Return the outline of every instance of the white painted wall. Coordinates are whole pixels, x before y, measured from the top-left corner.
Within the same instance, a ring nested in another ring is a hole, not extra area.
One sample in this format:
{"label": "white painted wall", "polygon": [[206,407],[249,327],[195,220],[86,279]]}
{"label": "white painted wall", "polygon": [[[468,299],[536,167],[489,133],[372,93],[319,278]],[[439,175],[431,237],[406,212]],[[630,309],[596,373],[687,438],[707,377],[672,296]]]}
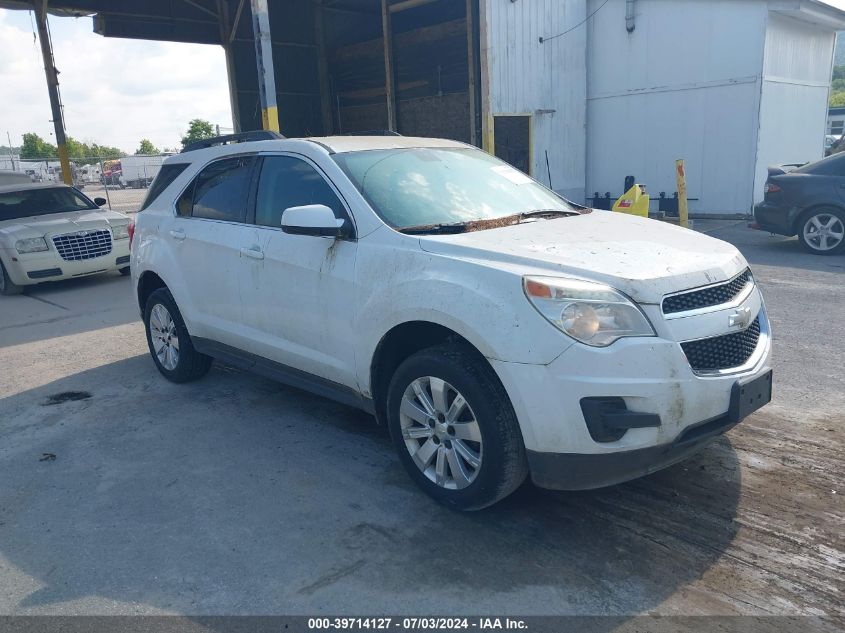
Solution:
{"label": "white painted wall", "polygon": [[486,43],[490,88],[490,106],[493,114],[533,114],[533,143],[532,172],[535,178],[548,185],[546,158],[548,152],[552,188],[578,203],[583,202],[586,173],[585,165],[586,89],[586,29],[584,25],[561,37],[540,44],[539,38],[556,35],[583,21],[586,16],[586,0],[482,0],[481,10],[485,12],[487,31]]}
{"label": "white painted wall", "polygon": [[763,199],[763,189],[769,165],[809,162],[823,158],[830,82],[833,67],[834,31],[773,12],[769,16],[767,26],[760,115],[760,123],[754,192],[754,202]]}
{"label": "white painted wall", "polygon": [[[764,2],[728,0],[638,0],[636,4],[636,29],[629,35],[625,28],[625,0],[611,0],[592,18],[588,38],[588,103],[587,190],[620,194],[625,176],[630,174],[646,185],[652,197],[665,190],[669,196],[676,190],[674,160],[685,158],[689,197],[700,199],[689,203],[692,212],[734,213],[748,211],[754,177],[760,88],[766,9]],[[603,0],[590,0],[588,11],[596,10]]]}

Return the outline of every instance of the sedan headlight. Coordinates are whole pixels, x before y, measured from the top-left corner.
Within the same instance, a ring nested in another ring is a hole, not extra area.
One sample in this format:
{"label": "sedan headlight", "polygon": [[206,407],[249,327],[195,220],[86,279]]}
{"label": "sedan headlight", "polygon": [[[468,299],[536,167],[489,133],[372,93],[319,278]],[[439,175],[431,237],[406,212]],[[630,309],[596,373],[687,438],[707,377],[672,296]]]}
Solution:
{"label": "sedan headlight", "polygon": [[118,225],[112,226],[113,239],[116,240],[129,239],[129,231],[128,224],[124,225]]}
{"label": "sedan headlight", "polygon": [[41,237],[36,238],[29,238],[18,240],[15,244],[15,248],[20,254],[46,251],[49,249],[45,239]]}
{"label": "sedan headlight", "polygon": [[656,335],[653,328],[645,315],[633,301],[608,285],[580,280],[545,277],[524,277],[523,286],[527,298],[544,317],[563,332],[580,342],[595,347],[605,347],[624,337]]}

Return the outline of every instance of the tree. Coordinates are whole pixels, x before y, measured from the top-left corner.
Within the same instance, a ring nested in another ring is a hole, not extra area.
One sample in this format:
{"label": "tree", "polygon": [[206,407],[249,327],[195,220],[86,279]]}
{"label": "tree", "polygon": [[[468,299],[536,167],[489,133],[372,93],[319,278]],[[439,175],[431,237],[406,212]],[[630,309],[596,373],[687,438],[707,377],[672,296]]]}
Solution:
{"label": "tree", "polygon": [[830,107],[841,107],[845,106],[845,91],[838,92],[832,92],[830,98]]}
{"label": "tree", "polygon": [[20,155],[22,159],[34,159],[53,158],[57,157],[57,147],[47,142],[35,133],[25,133],[23,136],[23,142],[21,148]]}
{"label": "tree", "polygon": [[181,141],[183,148],[192,143],[206,139],[211,138],[215,136],[215,129],[211,122],[200,119],[194,119],[189,122],[189,126],[186,135],[182,137]]}
{"label": "tree", "polygon": [[152,142],[147,139],[141,139],[138,150],[134,153],[137,155],[152,155],[161,154],[160,150],[153,145]]}

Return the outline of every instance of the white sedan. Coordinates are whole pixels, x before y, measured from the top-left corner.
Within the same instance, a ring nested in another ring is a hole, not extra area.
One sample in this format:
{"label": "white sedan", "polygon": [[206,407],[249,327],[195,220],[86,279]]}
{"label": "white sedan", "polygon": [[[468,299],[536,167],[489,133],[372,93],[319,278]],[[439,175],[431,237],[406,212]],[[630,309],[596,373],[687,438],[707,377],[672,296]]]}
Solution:
{"label": "white sedan", "polygon": [[130,220],[126,215],[99,208],[106,201],[98,198],[93,201],[74,188],[59,183],[35,183],[0,186],[0,294],[9,295],[21,293],[23,286],[107,272],[118,271],[126,276],[129,272],[129,242]]}

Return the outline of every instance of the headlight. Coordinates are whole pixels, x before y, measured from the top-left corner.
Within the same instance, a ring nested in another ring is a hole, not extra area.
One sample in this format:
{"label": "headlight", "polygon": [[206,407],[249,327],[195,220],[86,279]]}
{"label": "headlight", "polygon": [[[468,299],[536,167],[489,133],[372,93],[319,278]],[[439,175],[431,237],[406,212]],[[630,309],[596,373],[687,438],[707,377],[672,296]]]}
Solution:
{"label": "headlight", "polygon": [[544,317],[566,334],[581,342],[594,347],[607,347],[620,338],[635,336],[656,336],[653,328],[645,315],[629,298],[607,285],[580,280],[545,277],[524,277],[523,286],[527,298]]}
{"label": "headlight", "polygon": [[38,237],[36,238],[29,238],[18,240],[15,244],[15,248],[20,254],[29,253],[47,251],[48,247],[46,240],[42,237]]}
{"label": "headlight", "polygon": [[128,239],[129,235],[128,224],[124,225],[117,225],[112,227],[113,239],[116,240]]}

